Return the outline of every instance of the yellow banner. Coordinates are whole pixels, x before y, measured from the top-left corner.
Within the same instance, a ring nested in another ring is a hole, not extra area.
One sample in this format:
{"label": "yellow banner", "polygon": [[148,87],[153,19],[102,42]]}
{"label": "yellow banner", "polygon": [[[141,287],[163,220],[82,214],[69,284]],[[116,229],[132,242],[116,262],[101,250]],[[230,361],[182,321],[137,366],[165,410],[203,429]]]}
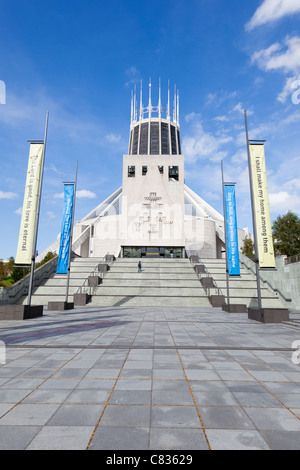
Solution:
{"label": "yellow banner", "polygon": [[39,185],[41,174],[41,166],[44,148],[44,144],[38,143],[31,143],[30,148],[27,174],[21,222],[17,252],[15,263],[23,265],[30,265],[31,263],[34,239],[34,234],[38,199]]}
{"label": "yellow banner", "polygon": [[275,263],[273,243],[268,193],[266,169],[265,160],[264,145],[260,144],[250,144],[250,154],[251,168],[254,203],[254,208],[256,224],[256,233],[258,248],[259,267],[263,268],[271,268],[275,267]]}

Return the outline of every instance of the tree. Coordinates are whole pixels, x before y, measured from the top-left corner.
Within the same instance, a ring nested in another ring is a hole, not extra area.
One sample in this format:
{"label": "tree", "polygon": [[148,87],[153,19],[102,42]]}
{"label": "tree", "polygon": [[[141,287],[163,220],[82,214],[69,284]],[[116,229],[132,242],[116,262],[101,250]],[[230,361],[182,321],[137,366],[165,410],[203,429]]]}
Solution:
{"label": "tree", "polygon": [[18,281],[24,277],[30,272],[30,268],[26,268],[20,267],[15,266],[12,271],[11,276],[12,280],[13,278],[14,283]]}
{"label": "tree", "polygon": [[0,263],[0,278],[3,279],[6,275],[7,277],[7,267],[1,258]]}
{"label": "tree", "polygon": [[41,262],[41,264],[44,264],[49,261],[55,257],[55,254],[52,252],[48,252]]}
{"label": "tree", "polygon": [[273,222],[272,229],[274,245],[275,255],[282,255],[291,256],[295,255],[300,254],[300,220],[296,214],[289,210],[285,215],[276,217],[278,218]]}
{"label": "tree", "polygon": [[15,257],[11,256],[8,261],[7,266],[7,268],[9,272],[13,272],[12,271],[14,267],[14,258]]}
{"label": "tree", "polygon": [[243,246],[241,248],[242,253],[249,258],[252,259],[254,258],[254,243],[252,239],[250,238],[245,238],[243,242]]}
{"label": "tree", "polygon": [[56,256],[53,252],[48,252],[41,262],[37,263],[35,267],[37,268],[41,266],[46,263],[52,259]]}

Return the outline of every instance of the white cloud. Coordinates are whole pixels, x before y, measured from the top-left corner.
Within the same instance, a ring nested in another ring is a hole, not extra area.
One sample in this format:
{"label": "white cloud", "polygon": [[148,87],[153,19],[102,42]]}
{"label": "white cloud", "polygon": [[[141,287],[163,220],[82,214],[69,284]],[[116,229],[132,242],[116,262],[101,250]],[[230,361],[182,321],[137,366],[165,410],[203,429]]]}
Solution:
{"label": "white cloud", "polygon": [[262,70],[267,71],[281,70],[286,73],[294,72],[300,69],[300,36],[296,36],[292,37],[286,37],[283,44],[287,47],[284,51],[283,46],[278,43],[272,44],[269,48],[260,50],[260,51],[254,53],[251,58],[252,63],[257,63]]}
{"label": "white cloud", "polygon": [[216,201],[220,200],[220,195],[217,193],[210,191],[205,191],[203,196],[208,199],[212,201]]}
{"label": "white cloud", "polygon": [[[83,190],[76,191],[76,198],[96,198],[96,194],[93,192],[92,191],[83,189]],[[64,198],[64,193],[62,192],[60,193],[56,193],[54,194],[54,198],[59,199]]]}
{"label": "white cloud", "polygon": [[132,86],[138,83],[141,79],[141,75],[139,71],[136,66],[130,66],[125,72],[128,78],[128,81],[126,81],[125,86],[128,87]]}
{"label": "white cloud", "polygon": [[105,140],[110,143],[115,143],[120,142],[121,138],[121,136],[116,134],[112,134],[114,133],[110,134],[109,134],[105,136]]}
{"label": "white cloud", "polygon": [[288,77],[286,81],[283,89],[279,95],[277,96],[277,100],[281,102],[281,103],[285,103],[287,99],[287,98],[293,91],[296,87],[296,77]]}
{"label": "white cloud", "polygon": [[[55,100],[44,92],[37,90],[34,96],[26,97],[17,95],[12,92],[10,93],[9,100],[5,106],[0,107],[0,122],[6,125],[19,130],[21,126],[26,127],[30,124],[31,132],[37,132],[37,137],[42,129],[43,136],[43,125],[46,115],[45,110],[49,109],[49,126],[63,135],[65,140],[69,140],[75,142],[95,142],[95,136],[104,132],[105,126],[92,114],[71,113],[66,105],[69,104],[62,100]],[[50,169],[55,172],[55,165]]]}
{"label": "white cloud", "polygon": [[300,187],[300,178],[293,178],[295,179],[288,180],[285,184],[285,186],[287,186],[291,189],[298,189],[299,191]]}
{"label": "white cloud", "polygon": [[8,199],[10,200],[15,199],[19,196],[16,193],[12,192],[8,192],[0,191],[0,199]]}
{"label": "white cloud", "polygon": [[92,191],[83,189],[84,190],[76,191],[76,197],[79,198],[96,198],[96,194],[93,192]]}
{"label": "white cloud", "polygon": [[218,107],[223,103],[227,101],[231,101],[233,99],[238,95],[238,91],[236,90],[232,92],[224,91],[219,91],[215,93],[211,93],[206,96],[205,105],[205,106],[209,107],[213,106],[214,107]]}
{"label": "white cloud", "polygon": [[[272,140],[273,136],[273,133],[277,131],[280,124],[278,120],[274,122],[274,119],[270,117],[269,121],[265,122],[266,123],[262,122],[259,126],[255,127],[249,126],[249,139],[252,140],[259,139],[263,139]],[[241,131],[236,137],[235,142],[238,147],[242,147],[246,145],[246,140],[245,127],[240,129]]]}
{"label": "white cloud", "polygon": [[51,211],[47,211],[47,214],[48,218],[52,219],[57,217],[55,213]]}
{"label": "white cloud", "polygon": [[185,121],[187,122],[191,122],[195,120],[199,120],[201,118],[201,114],[199,113],[192,112],[188,114],[185,117]]}
{"label": "white cloud", "polygon": [[246,146],[246,139],[245,142],[244,148],[239,149],[231,158],[231,163],[235,164],[236,163],[243,163],[247,162],[248,158]]}
{"label": "white cloud", "polygon": [[234,112],[235,111],[240,112],[242,115],[244,112],[244,110],[241,103],[238,103],[233,109],[232,111]]}
{"label": "white cloud", "polygon": [[294,14],[300,12],[300,5],[299,0],[264,0],[260,7],[256,11],[251,19],[246,25],[246,29],[249,31],[253,29],[258,26],[271,22],[278,20],[286,16]]}
{"label": "white cloud", "polygon": [[200,120],[196,120],[193,124],[192,133],[184,137],[182,143],[183,153],[185,156],[186,163],[192,163],[200,159],[208,158],[212,162],[220,161],[226,157],[228,153],[224,148],[224,144],[233,141],[232,137],[223,134],[216,137],[210,133],[205,131]]}
{"label": "white cloud", "polygon": [[215,121],[224,122],[228,121],[228,117],[226,116],[218,116],[214,118]]}
{"label": "white cloud", "polygon": [[[237,112],[244,115],[244,111],[245,109],[242,104],[242,103],[239,102],[230,112]],[[253,114],[253,111],[247,110],[247,115],[249,116]]]}
{"label": "white cloud", "polygon": [[18,215],[22,215],[22,213],[23,207],[19,207],[18,209],[13,212]]}
{"label": "white cloud", "polygon": [[269,195],[270,207],[271,212],[286,212],[289,210],[295,211],[299,212],[300,201],[300,197],[297,195],[290,194],[286,191],[280,191],[276,193],[270,193]]}
{"label": "white cloud", "polygon": [[52,163],[51,162],[48,168],[54,172],[60,175],[64,174]]}

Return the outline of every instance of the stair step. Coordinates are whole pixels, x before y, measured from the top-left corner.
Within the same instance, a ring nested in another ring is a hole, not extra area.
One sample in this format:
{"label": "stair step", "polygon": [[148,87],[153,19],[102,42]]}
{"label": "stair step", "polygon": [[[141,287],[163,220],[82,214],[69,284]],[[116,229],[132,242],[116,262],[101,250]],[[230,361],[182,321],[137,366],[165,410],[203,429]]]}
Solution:
{"label": "stair step", "polygon": [[[199,306],[210,307],[211,305],[197,275],[194,270],[194,265],[187,259],[172,259],[142,258],[142,272],[138,274],[137,269],[138,259],[128,258],[118,258],[110,267],[109,271],[105,274],[101,284],[94,291],[90,305],[117,306],[149,306],[153,305],[180,306]],[[253,307],[257,306],[257,289],[255,276],[243,267],[240,277],[230,278],[229,283],[231,302],[237,304],[245,304]],[[54,274],[33,292],[32,305],[47,305],[49,301],[65,301],[67,275]],[[69,302],[73,301],[73,296],[83,284],[87,278],[95,269],[100,262],[105,262],[103,258],[75,258],[71,264],[69,291]],[[200,262],[205,264],[207,269],[224,295],[226,296],[226,265],[225,260],[204,259]],[[262,306],[266,308],[271,307],[282,306],[283,302],[265,286],[261,286]],[[217,293],[214,288],[210,290],[211,295]],[[23,298],[23,304],[27,301]]]}
{"label": "stair step", "polygon": [[126,307],[133,306],[163,306],[186,307],[212,307],[207,297],[164,297],[132,296],[93,296],[89,305],[92,306],[122,306]]}
{"label": "stair step", "polygon": [[206,297],[206,293],[199,283],[198,287],[183,287],[179,288],[165,287],[148,287],[150,286],[132,287],[117,286],[108,287],[104,284],[103,286],[98,287],[94,295],[94,296],[111,295],[136,296],[143,295],[149,297],[157,296],[172,297],[186,297],[191,296]]}

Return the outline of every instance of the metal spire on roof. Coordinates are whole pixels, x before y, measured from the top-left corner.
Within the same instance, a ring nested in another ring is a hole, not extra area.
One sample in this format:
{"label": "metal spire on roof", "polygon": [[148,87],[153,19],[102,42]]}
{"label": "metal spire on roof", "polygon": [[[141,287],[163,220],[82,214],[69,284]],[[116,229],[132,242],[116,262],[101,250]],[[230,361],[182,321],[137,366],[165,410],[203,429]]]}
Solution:
{"label": "metal spire on roof", "polygon": [[134,109],[133,111],[134,115],[133,120],[136,121],[137,119],[137,111],[136,96],[136,86],[135,84],[134,91],[134,103],[133,105]]}
{"label": "metal spire on roof", "polygon": [[141,79],[140,90],[140,118],[142,121],[143,117],[143,109],[142,94],[142,81]]}
{"label": "metal spire on roof", "polygon": [[174,93],[173,108],[173,120],[175,123],[177,119],[176,118],[176,83],[174,86]]}
{"label": "metal spire on roof", "polygon": [[148,104],[149,110],[149,118],[151,117],[152,111],[151,93],[151,78],[150,76],[149,83],[149,106]]}
{"label": "metal spire on roof", "polygon": [[159,94],[158,109],[158,115],[160,119],[161,117],[161,80],[159,77]]}
{"label": "metal spire on roof", "polygon": [[179,90],[177,90],[177,124],[179,124]]}
{"label": "metal spire on roof", "polygon": [[156,117],[159,119],[166,119],[173,122],[179,126],[179,91],[174,84],[174,96],[172,97],[173,105],[171,105],[170,81],[169,79],[168,82],[167,106],[162,106],[162,99],[161,78],[159,78],[159,84],[158,105],[153,106],[152,101],[152,87],[151,76],[149,79],[149,96],[148,105],[144,106],[143,103],[143,81],[140,79],[140,93],[138,98],[137,85],[134,85],[134,89],[131,93],[131,124],[134,124],[145,119],[145,117],[150,119]]}
{"label": "metal spire on roof", "polygon": [[167,111],[167,119],[170,120],[170,82],[168,79],[168,96]]}

